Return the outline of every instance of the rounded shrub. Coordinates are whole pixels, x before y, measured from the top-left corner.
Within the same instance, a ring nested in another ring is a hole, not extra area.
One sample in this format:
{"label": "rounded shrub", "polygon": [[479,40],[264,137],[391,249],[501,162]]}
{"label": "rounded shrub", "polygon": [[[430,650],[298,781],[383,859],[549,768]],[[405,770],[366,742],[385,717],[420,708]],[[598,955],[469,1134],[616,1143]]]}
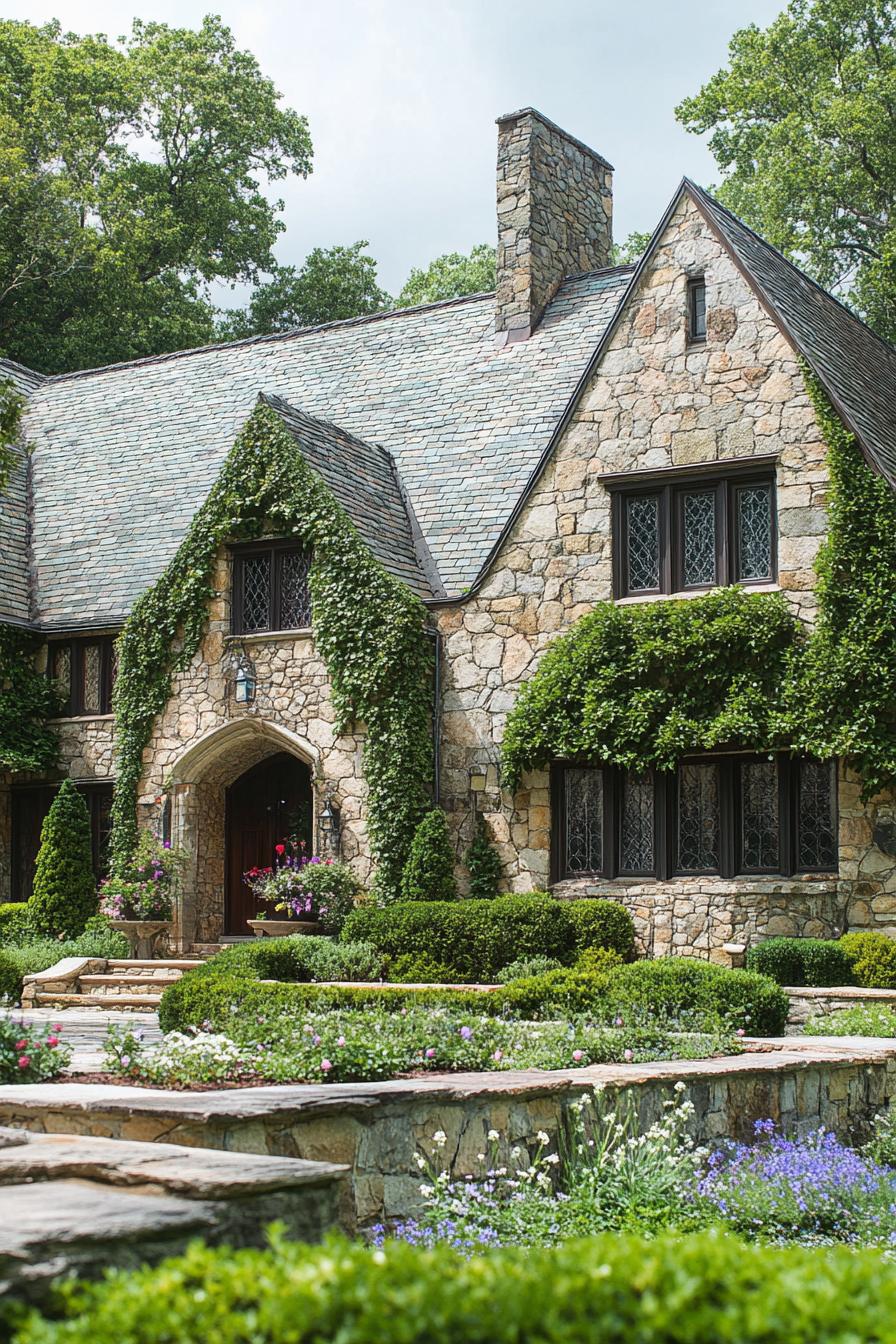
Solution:
{"label": "rounded shrub", "polygon": [[635,933],[632,917],[622,905],[615,901],[603,899],[579,899],[564,902],[567,914],[574,926],[574,946],[577,954],[591,948],[613,949],[624,960],[629,961],[635,958]]}
{"label": "rounded shrub", "polygon": [[869,931],[850,933],[843,936],[839,943],[851,967],[853,978],[852,983],[864,988],[896,989],[896,941],[880,932]]}
{"label": "rounded shrub", "polygon": [[427,955],[405,954],[389,961],[385,972],[389,980],[396,983],[425,984],[450,982],[452,978],[452,967]]}
{"label": "rounded shrub", "polygon": [[8,902],[0,905],[0,946],[15,945],[28,936],[30,929],[27,902]]}
{"label": "rounded shrub", "polygon": [[457,895],[455,876],[455,857],[445,814],[441,808],[433,808],[423,818],[416,829],[402,876],[402,901],[442,901],[455,899]]}
{"label": "rounded shrub", "polygon": [[822,987],[855,984],[853,968],[843,940],[829,940],[781,937],[769,939],[749,949],[747,956],[747,968],[770,977],[780,985]]}
{"label": "rounded shrub", "polygon": [[29,902],[28,917],[36,931],[51,937],[72,937],[82,932],[88,919],[98,913],[98,896],[93,872],[90,821],[86,803],[68,778],[62,784],[43,822],[32,895]]}

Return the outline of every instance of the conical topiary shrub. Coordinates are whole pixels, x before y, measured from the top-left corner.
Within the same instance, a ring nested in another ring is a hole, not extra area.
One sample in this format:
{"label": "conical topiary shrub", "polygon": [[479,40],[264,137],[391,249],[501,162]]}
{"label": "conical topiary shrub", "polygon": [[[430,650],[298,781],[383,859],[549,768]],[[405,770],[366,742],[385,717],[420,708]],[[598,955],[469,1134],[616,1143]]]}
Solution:
{"label": "conical topiary shrub", "polygon": [[65,780],[61,786],[43,823],[32,894],[28,906],[29,921],[35,930],[48,936],[76,936],[82,932],[88,918],[98,913],[98,897],[92,865],[92,851],[90,821],[86,803],[70,780]]}
{"label": "conical topiary shrub", "polygon": [[466,855],[466,861],[470,876],[469,896],[474,899],[492,899],[499,894],[501,871],[501,861],[497,850],[492,842],[491,830],[485,818],[480,813],[477,818],[476,833]]}
{"label": "conical topiary shrub", "polygon": [[402,876],[402,900],[456,900],[457,891],[454,873],[455,857],[444,812],[439,808],[434,808],[423,817],[416,830]]}

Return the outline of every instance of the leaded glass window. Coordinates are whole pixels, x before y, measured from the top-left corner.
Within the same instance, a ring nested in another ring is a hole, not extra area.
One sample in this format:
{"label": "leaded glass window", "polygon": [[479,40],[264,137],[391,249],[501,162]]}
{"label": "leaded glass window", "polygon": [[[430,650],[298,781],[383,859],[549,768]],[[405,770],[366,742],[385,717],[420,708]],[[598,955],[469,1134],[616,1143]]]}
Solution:
{"label": "leaded glass window", "polygon": [[771,490],[767,484],[740,487],[737,491],[738,570],[740,579],[757,581],[772,579],[772,539]]}
{"label": "leaded glass window", "polygon": [[68,716],[80,716],[106,714],[111,710],[111,692],[114,681],[115,646],[113,636],[93,636],[51,642],[48,651],[48,675],[54,683],[62,701],[61,714]]}
{"label": "leaded glass window", "polygon": [[55,682],[59,694],[67,704],[71,698],[71,644],[67,643],[51,645],[50,668],[51,679]]}
{"label": "leaded glass window", "polygon": [[660,587],[659,499],[656,495],[632,496],[627,502],[628,590],[632,592],[655,590]]}
{"label": "leaded glass window", "polygon": [[692,342],[703,342],[706,338],[706,288],[704,279],[700,277],[689,280],[688,285],[688,339]]}
{"label": "leaded glass window", "polygon": [[837,869],[838,855],[835,815],[833,781],[834,777],[831,763],[812,760],[800,761],[797,822],[798,842],[798,867],[810,869]]}
{"label": "leaded glass window", "polygon": [[310,558],[307,553],[299,551],[287,551],[282,554],[280,580],[280,605],[279,628],[284,630],[307,627],[311,624],[311,605],[308,581],[310,566]]}
{"label": "leaded glass window", "polygon": [[101,698],[101,668],[100,647],[96,644],[88,644],[83,647],[83,712],[87,714],[100,712]]}
{"label": "leaded glass window", "polygon": [[719,796],[719,773],[717,765],[685,761],[678,769],[678,868],[687,871],[716,871],[719,866],[719,843],[720,821]]}
{"label": "leaded glass window", "polygon": [[270,605],[271,601],[271,558],[269,553],[244,557],[242,568],[242,629],[246,634],[271,629]]}
{"label": "leaded glass window", "polygon": [[710,586],[716,582],[716,492],[685,493],[682,505],[683,547],[683,582],[685,587],[700,586]]}
{"label": "leaded glass window", "polygon": [[625,771],[622,778],[620,845],[619,867],[622,872],[635,874],[651,872],[655,866],[654,841],[654,782],[651,772],[640,774],[633,771]]}
{"label": "leaded glass window", "polygon": [[565,841],[566,867],[569,874],[599,872],[603,865],[603,772],[599,769],[570,768],[565,771]]}
{"label": "leaded glass window", "polygon": [[302,549],[283,543],[272,543],[237,552],[235,557],[233,619],[233,632],[245,634],[301,629],[310,626],[312,615],[309,581],[311,556]]}
{"label": "leaded glass window", "polygon": [[742,865],[745,870],[776,871],[779,865],[779,798],[778,763],[773,761],[744,762],[740,768],[741,819],[742,835]]}

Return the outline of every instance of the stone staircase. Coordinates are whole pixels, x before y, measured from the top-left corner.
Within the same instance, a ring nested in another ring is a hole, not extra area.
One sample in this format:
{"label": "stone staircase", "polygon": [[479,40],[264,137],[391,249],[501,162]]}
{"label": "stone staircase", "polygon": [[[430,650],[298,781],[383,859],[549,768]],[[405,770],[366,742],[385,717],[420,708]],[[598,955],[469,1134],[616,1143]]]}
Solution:
{"label": "stone staircase", "polygon": [[164,990],[179,980],[184,973],[200,964],[199,957],[182,959],[134,960],[108,960],[92,958],[67,958],[44,971],[25,978],[22,999],[22,1008],[41,1007],[72,1007],[147,1010],[157,1009]]}

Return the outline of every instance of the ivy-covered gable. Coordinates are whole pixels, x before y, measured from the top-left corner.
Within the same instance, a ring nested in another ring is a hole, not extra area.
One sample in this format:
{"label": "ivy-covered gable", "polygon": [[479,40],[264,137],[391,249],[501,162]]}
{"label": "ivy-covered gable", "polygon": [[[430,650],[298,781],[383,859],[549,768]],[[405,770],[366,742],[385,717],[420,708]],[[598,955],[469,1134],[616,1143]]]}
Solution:
{"label": "ivy-covered gable", "polygon": [[379,891],[386,898],[396,895],[406,854],[426,804],[432,768],[430,653],[424,604],[374,557],[345,511],[303,456],[299,443],[270,404],[259,403],[239,435],[213,487],[164,573],[137,601],[118,641],[119,668],[114,695],[116,772],[112,843],[113,862],[118,869],[129,863],[136,839],[136,800],[145,747],[170,696],[172,674],[190,664],[206,628],[216,554],[224,542],[249,540],[266,532],[297,540],[314,555],[310,577],[315,638],[329,673],[334,704],[341,724],[362,720],[367,734],[363,767],[368,785],[368,826]]}

